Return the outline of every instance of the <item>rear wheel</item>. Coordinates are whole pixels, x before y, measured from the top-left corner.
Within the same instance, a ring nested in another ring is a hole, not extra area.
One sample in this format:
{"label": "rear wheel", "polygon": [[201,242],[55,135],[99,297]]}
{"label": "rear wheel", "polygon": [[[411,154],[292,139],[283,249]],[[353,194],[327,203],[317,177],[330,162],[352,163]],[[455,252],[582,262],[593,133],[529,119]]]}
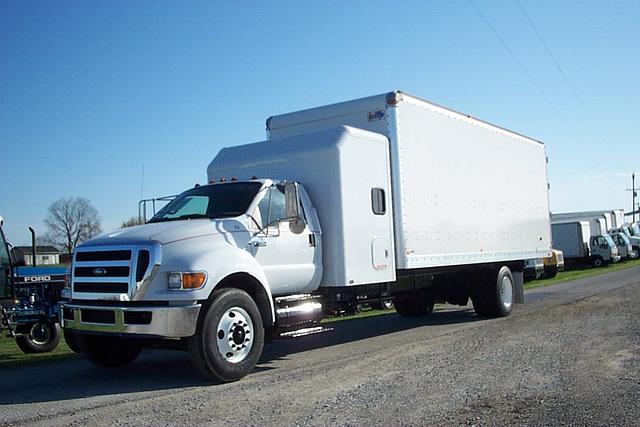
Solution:
{"label": "rear wheel", "polygon": [[424,316],[429,314],[433,311],[434,305],[434,301],[427,295],[423,293],[412,293],[410,294],[405,294],[397,295],[394,300],[394,305],[397,312],[402,316],[409,317]]}
{"label": "rear wheel", "polygon": [[50,352],[56,348],[61,338],[61,329],[59,324],[48,320],[44,320],[33,324],[26,335],[16,336],[16,343],[21,350],[27,354]]}
{"label": "rear wheel", "polygon": [[92,363],[98,366],[105,367],[112,367],[125,366],[134,360],[142,350],[142,345],[138,342],[134,340],[107,336],[81,335],[76,335],[75,339],[78,346],[83,355]]}
{"label": "rear wheel", "polygon": [[217,379],[227,382],[235,381],[240,379],[253,371],[261,355],[264,343],[264,328],[259,310],[255,302],[245,291],[238,289],[224,289],[213,293],[209,303],[201,311],[195,335],[188,339],[188,347],[194,364],[207,379]]}
{"label": "rear wheel", "polygon": [[372,309],[383,310],[389,310],[393,308],[394,307],[394,303],[392,299],[384,299],[386,300],[379,301],[371,304]]}
{"label": "rear wheel", "polygon": [[548,266],[550,267],[545,266],[544,268],[544,272],[545,278],[552,278],[557,276],[558,270],[557,266]]}
{"label": "rear wheel", "polygon": [[509,268],[503,265],[497,272],[493,271],[487,274],[484,284],[478,287],[472,296],[472,300],[474,309],[479,316],[496,317],[504,317],[509,315],[512,311],[514,298],[514,289],[515,281]]}

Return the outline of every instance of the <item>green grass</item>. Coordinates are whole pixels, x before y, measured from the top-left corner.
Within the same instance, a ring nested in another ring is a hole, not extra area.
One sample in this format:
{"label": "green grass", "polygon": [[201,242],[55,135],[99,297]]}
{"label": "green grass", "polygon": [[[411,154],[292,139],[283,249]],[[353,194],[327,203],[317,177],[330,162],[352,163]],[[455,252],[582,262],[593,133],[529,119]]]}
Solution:
{"label": "green grass", "polygon": [[561,272],[554,278],[541,280],[532,281],[525,284],[525,289],[531,289],[555,284],[587,277],[595,276],[614,271],[640,266],[640,260],[631,260],[604,267],[597,268],[593,267],[589,267],[581,269],[572,270]]}
{"label": "green grass", "polygon": [[[14,339],[6,337],[6,332],[4,329],[1,337],[0,335],[0,369],[4,367],[46,361],[57,360],[67,358],[74,357],[75,353],[71,351],[62,339],[59,345],[53,352],[37,354],[24,354],[17,346]],[[616,264],[611,266],[598,268],[588,268],[577,270],[572,270],[559,273],[555,278],[535,281],[531,282],[525,284],[525,289],[531,289],[555,284],[577,279],[599,275],[610,272],[640,266],[640,260],[635,260]],[[327,324],[384,315],[394,314],[396,310],[375,310],[364,310],[354,315],[330,317],[323,319],[322,323]]]}
{"label": "green grass", "polygon": [[32,354],[26,354],[21,351],[13,338],[6,336],[6,331],[4,328],[0,337],[0,369],[4,367],[49,360],[57,360],[72,357],[76,354],[69,348],[62,338],[57,348],[53,351],[48,353]]}

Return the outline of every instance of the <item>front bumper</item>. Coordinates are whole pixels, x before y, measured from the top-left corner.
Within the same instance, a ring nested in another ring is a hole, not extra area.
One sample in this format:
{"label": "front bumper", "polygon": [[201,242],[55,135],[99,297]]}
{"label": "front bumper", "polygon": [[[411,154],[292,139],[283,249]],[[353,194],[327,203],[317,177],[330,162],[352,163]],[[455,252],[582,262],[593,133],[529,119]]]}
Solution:
{"label": "front bumper", "polygon": [[612,257],[612,261],[613,263],[617,263],[620,262],[621,258],[622,257],[618,254],[619,255],[613,255]]}
{"label": "front bumper", "polygon": [[73,330],[91,332],[138,335],[169,338],[180,338],[194,335],[201,304],[195,304],[184,306],[113,307],[109,306],[95,306],[67,303],[60,303],[60,323],[63,328]]}

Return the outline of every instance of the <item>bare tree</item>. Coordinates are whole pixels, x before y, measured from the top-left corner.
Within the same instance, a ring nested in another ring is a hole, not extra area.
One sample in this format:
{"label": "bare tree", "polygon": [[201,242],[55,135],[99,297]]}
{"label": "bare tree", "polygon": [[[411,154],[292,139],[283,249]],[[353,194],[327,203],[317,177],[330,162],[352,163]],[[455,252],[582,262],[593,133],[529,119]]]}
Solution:
{"label": "bare tree", "polygon": [[101,232],[100,219],[97,211],[90,203],[88,199],[80,197],[60,199],[54,202],[49,206],[47,218],[44,221],[47,226],[48,230],[44,238],[51,244],[61,249],[66,253],[71,253],[77,244],[94,236]]}
{"label": "bare tree", "polygon": [[121,227],[121,228],[125,228],[144,224],[145,223],[141,218],[137,216],[133,216],[128,219],[127,220],[122,222]]}

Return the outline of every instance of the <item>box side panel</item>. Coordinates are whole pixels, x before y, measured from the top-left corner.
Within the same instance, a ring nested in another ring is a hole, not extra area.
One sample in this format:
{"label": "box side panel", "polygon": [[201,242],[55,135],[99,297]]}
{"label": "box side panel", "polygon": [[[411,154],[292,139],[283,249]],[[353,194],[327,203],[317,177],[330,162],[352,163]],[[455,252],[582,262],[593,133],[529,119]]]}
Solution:
{"label": "box side panel", "polygon": [[575,258],[583,256],[583,251],[582,230],[580,224],[580,223],[573,222],[575,223],[561,223],[552,225],[552,236],[554,247],[562,251],[565,258]]}
{"label": "box side panel", "polygon": [[396,106],[399,170],[393,179],[401,179],[402,193],[393,197],[403,197],[402,212],[395,212],[404,222],[405,262],[398,261],[399,266],[403,264],[410,268],[528,259],[548,256],[550,252],[550,234],[545,152],[542,144],[485,124],[453,114],[423,102],[413,102],[409,99]]}

